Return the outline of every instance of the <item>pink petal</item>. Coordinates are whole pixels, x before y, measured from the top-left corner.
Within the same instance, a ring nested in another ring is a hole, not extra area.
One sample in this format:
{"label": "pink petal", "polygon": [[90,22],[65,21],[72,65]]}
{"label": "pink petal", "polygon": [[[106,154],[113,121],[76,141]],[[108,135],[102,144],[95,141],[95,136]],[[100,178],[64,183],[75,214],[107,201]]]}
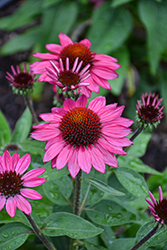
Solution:
{"label": "pink petal", "polygon": [[100,88],[98,84],[93,80],[92,76],[90,76],[87,80],[86,78],[86,82],[87,82],[90,84],[86,87],[89,89],[94,92],[99,93]]}
{"label": "pink petal", "polygon": [[124,127],[128,127],[131,126],[134,122],[134,121],[123,117],[119,117],[114,120],[114,124],[126,126]]}
{"label": "pink petal", "polygon": [[76,103],[76,107],[85,107],[87,103],[87,99],[85,95],[81,95],[77,100]]}
{"label": "pink petal", "polygon": [[35,187],[43,184],[47,179],[41,177],[37,177],[35,178],[29,179],[31,178],[24,180],[24,186],[27,187]]}
{"label": "pink petal", "polygon": [[154,208],[152,207],[148,207],[150,210],[151,211],[155,214],[156,212]]}
{"label": "pink petal", "polygon": [[[31,64],[30,63],[30,68],[33,73],[38,74],[45,73],[46,75],[46,69],[47,67],[51,67],[50,65],[50,61],[48,60],[42,60],[44,61],[35,62]],[[53,62],[56,64],[56,61]]]}
{"label": "pink petal", "polygon": [[54,53],[59,55],[62,49],[62,46],[57,44],[46,44],[46,46],[45,47],[50,51]]}
{"label": "pink petal", "polygon": [[68,167],[69,171],[72,177],[75,178],[75,177],[78,173],[80,169],[78,162],[78,150],[76,147],[73,151],[73,153],[70,159],[69,158]]}
{"label": "pink petal", "polygon": [[116,62],[119,61],[115,58],[107,55],[101,54],[96,54],[95,56],[95,60],[99,61],[112,62]]}
{"label": "pink petal", "polygon": [[98,76],[104,79],[114,79],[118,77],[118,75],[115,71],[110,69],[111,68],[106,68],[106,67],[104,68],[100,67],[96,66],[98,67],[92,67],[91,69],[91,73],[93,73]]}
{"label": "pink petal", "polygon": [[69,98],[66,98],[63,104],[63,107],[65,111],[68,111],[73,108],[77,106],[76,105],[75,101]]}
{"label": "pink petal", "polygon": [[89,173],[91,169],[92,162],[90,153],[89,152],[85,147],[86,146],[82,146],[79,148],[78,155],[78,162],[79,166],[82,170],[88,174],[89,174]]}
{"label": "pink petal", "polygon": [[51,110],[54,115],[56,115],[56,117],[60,117],[61,118],[65,113],[64,109],[62,108],[53,107]]}
{"label": "pink petal", "polygon": [[163,195],[162,190],[160,185],[159,188],[159,201],[162,201],[163,199]]}
{"label": "pink petal", "polygon": [[19,155],[20,154],[16,153],[14,155],[13,153],[12,160],[12,169],[10,169],[14,171],[17,164],[19,160]]}
{"label": "pink petal", "polygon": [[7,150],[5,150],[5,152],[3,154],[2,159],[2,163],[4,170],[10,171],[12,168],[12,158]]}
{"label": "pink petal", "polygon": [[134,143],[127,138],[128,137],[120,138],[113,138],[108,136],[104,136],[103,134],[103,137],[110,143],[116,146],[119,146],[124,147],[129,146],[133,144]]}
{"label": "pink petal", "polygon": [[84,45],[89,48],[91,47],[91,43],[88,39],[84,39],[79,42],[80,43]]}
{"label": "pink petal", "polygon": [[92,158],[92,164],[94,168],[98,171],[102,173],[105,173],[105,165],[102,153],[98,150],[99,149],[93,146],[90,147],[88,147],[89,152]]}
{"label": "pink petal", "polygon": [[27,154],[25,155],[21,158],[20,159],[17,164],[15,170],[17,174],[21,174],[25,172],[29,166],[31,161],[31,157],[30,154]]}
{"label": "pink petal", "polygon": [[47,53],[42,53],[36,52],[38,53],[34,53],[33,56],[38,58],[52,60],[53,59],[57,59],[58,58],[55,54]]}
{"label": "pink petal", "polygon": [[[102,120],[103,118],[105,122],[106,121],[112,121],[117,118],[120,117],[124,109],[124,106],[116,107],[115,108],[111,107],[111,108],[107,106],[103,109],[105,110],[101,110],[100,109],[99,114]],[[106,118],[107,114],[109,119],[106,119]]]}
{"label": "pink petal", "polygon": [[52,139],[56,137],[60,134],[60,130],[56,128],[52,128],[48,129],[50,128],[43,129],[45,128],[41,129],[35,131],[31,133],[31,137],[37,140],[42,141],[46,141]]}
{"label": "pink petal", "polygon": [[20,195],[16,195],[14,198],[16,202],[16,206],[22,211],[27,214],[31,214],[32,209],[30,204],[28,200],[27,200],[23,197]]}
{"label": "pink petal", "polygon": [[63,168],[67,163],[71,157],[73,153],[73,147],[70,145],[66,145],[68,146],[64,147],[60,153],[57,158],[56,164],[56,168],[59,170]]}
{"label": "pink petal", "polygon": [[100,77],[96,76],[97,75],[93,73],[91,74],[94,81],[95,82],[102,87],[106,89],[111,90],[111,87],[108,81],[107,80]]}
{"label": "pink petal", "polygon": [[147,198],[144,200],[146,200],[148,204],[152,206],[154,209],[154,204],[149,200]]}
{"label": "pink petal", "polygon": [[106,164],[113,167],[117,168],[118,166],[117,160],[115,156],[115,155],[102,147],[98,144],[96,144],[95,147],[97,147],[99,149],[103,156],[105,163]]}
{"label": "pink petal", "polygon": [[150,197],[154,205],[155,204],[156,206],[157,203],[153,195],[149,190],[148,192]]}
{"label": "pink petal", "polygon": [[90,102],[88,106],[88,108],[94,111],[94,112],[98,112],[102,107],[106,105],[106,101],[105,97],[100,96],[98,97],[97,97]]}
{"label": "pink petal", "polygon": [[73,44],[72,40],[65,34],[64,33],[60,33],[58,36],[60,40],[61,45],[64,47],[70,44]]}
{"label": "pink petal", "polygon": [[129,128],[127,128],[123,126],[117,125],[119,126],[111,125],[109,126],[103,126],[101,132],[106,135],[113,138],[121,138],[126,136],[131,133],[131,129]]}
{"label": "pink petal", "polygon": [[48,122],[54,123],[59,121],[60,119],[60,115],[56,115],[54,112],[54,114],[50,113],[42,113],[44,114],[40,114],[39,117],[45,121]]}
{"label": "pink petal", "polygon": [[34,200],[42,199],[42,197],[37,191],[30,189],[26,188],[22,188],[20,191],[21,194],[25,197],[31,199],[36,199]]}
{"label": "pink petal", "polygon": [[65,142],[63,141],[57,141],[59,142],[55,143],[48,148],[43,158],[43,162],[46,162],[51,160],[60,153],[63,148],[65,144]]}
{"label": "pink petal", "polygon": [[124,149],[120,148],[122,147],[115,146],[111,144],[107,141],[105,139],[99,138],[98,141],[99,145],[100,145],[107,150],[112,153],[124,155],[128,154],[122,150]]}
{"label": "pink petal", "polygon": [[7,199],[6,206],[6,210],[7,212],[10,216],[11,217],[13,218],[15,215],[16,209],[16,205],[15,198],[14,197],[10,197]]}
{"label": "pink petal", "polygon": [[6,200],[5,196],[1,195],[0,196],[0,212],[2,210],[5,205],[6,201]]}
{"label": "pink petal", "polygon": [[91,94],[91,91],[86,87],[81,87],[80,92],[81,94],[87,96],[85,97],[90,98]]}
{"label": "pink petal", "polygon": [[38,169],[33,169],[28,172],[24,175],[23,175],[21,179],[26,181],[30,179],[34,178],[44,173],[45,172],[45,168],[36,168]]}

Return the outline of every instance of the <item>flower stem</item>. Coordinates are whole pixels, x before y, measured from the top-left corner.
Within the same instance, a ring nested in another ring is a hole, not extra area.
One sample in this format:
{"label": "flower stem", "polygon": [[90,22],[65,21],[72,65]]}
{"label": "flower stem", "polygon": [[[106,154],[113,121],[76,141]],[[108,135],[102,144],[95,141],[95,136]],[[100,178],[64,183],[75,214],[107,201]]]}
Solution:
{"label": "flower stem", "polygon": [[131,142],[132,141],[142,132],[144,128],[144,124],[140,125],[142,126],[139,125],[136,129],[133,134],[130,138]]}
{"label": "flower stem", "polygon": [[28,215],[23,212],[28,221],[32,227],[33,230],[35,234],[41,241],[46,247],[48,250],[56,250],[56,248],[54,248],[54,246],[49,242],[41,231],[40,229],[36,224],[34,220],[31,215]]}
{"label": "flower stem", "polygon": [[[79,216],[80,211],[79,206],[80,208],[80,202],[81,186],[81,181],[82,171],[81,169],[75,178],[74,191],[74,198],[73,213],[78,216]],[[74,250],[78,250],[79,246],[76,244],[76,240],[74,239],[72,239],[71,244],[71,248],[69,249]]]}
{"label": "flower stem", "polygon": [[38,125],[39,124],[36,114],[32,105],[32,103],[29,96],[27,95],[28,96],[24,95],[24,98],[29,109],[31,113],[33,119],[36,125]]}
{"label": "flower stem", "polygon": [[74,195],[74,203],[73,212],[75,215],[79,215],[80,198],[81,190],[81,178],[82,172],[81,169],[75,178],[75,185],[74,190],[75,188]]}
{"label": "flower stem", "polygon": [[157,222],[157,225],[146,235],[137,243],[129,250],[136,250],[149,240],[157,231],[159,225]]}

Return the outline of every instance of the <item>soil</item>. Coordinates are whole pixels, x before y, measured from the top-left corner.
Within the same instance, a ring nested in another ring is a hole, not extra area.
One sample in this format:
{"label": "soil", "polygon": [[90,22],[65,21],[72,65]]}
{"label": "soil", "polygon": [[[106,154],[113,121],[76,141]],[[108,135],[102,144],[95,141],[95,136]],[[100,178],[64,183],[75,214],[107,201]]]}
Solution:
{"label": "soil", "polygon": [[[25,52],[19,53],[9,56],[0,56],[0,109],[6,118],[12,131],[13,131],[15,125],[18,119],[22,114],[26,106],[23,97],[18,95],[13,94],[11,87],[8,81],[5,77],[7,71],[11,73],[11,65],[15,66],[20,63],[27,60],[29,55],[30,55],[31,51],[27,51]],[[146,153],[142,158],[143,162],[153,168],[157,170],[162,171],[167,167],[167,156],[166,158],[167,150],[167,122],[164,117],[159,126],[154,131],[151,139],[148,145]],[[53,97],[52,85],[46,83],[44,89],[43,93],[39,101],[34,102],[34,108],[36,112],[37,116],[41,113],[49,112],[52,107]],[[5,7],[0,9],[0,17],[8,15],[17,9],[21,1],[12,1],[11,4],[6,5]],[[8,32],[0,30],[0,47],[13,35],[12,32]],[[110,95],[111,99],[107,98],[107,101],[116,101],[116,97]],[[15,31],[19,33],[19,30]]]}

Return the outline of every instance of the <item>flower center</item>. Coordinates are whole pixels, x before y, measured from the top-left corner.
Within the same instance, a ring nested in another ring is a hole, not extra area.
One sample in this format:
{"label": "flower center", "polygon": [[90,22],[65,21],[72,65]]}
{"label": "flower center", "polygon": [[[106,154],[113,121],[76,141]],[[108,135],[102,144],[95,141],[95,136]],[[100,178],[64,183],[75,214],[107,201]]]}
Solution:
{"label": "flower center", "polygon": [[89,109],[84,107],[75,107],[66,113],[63,117],[60,123],[59,129],[60,129],[63,139],[69,144],[73,145],[74,147],[79,146],[87,146],[97,141],[101,134],[101,124],[100,119],[96,113]]}
{"label": "flower center", "polygon": [[160,218],[161,219],[165,221],[167,221],[167,200],[165,199],[164,199],[158,203],[155,207],[155,210],[158,215]]}
{"label": "flower center", "polygon": [[141,118],[145,121],[149,122],[149,121],[151,122],[159,120],[157,119],[159,116],[159,112],[158,108],[153,107],[155,106],[148,105],[150,106],[142,106],[140,110],[141,114]]}
{"label": "flower center", "polygon": [[31,75],[27,73],[23,72],[20,73],[15,75],[14,78],[14,82],[15,82],[20,85],[23,86],[29,85],[32,84],[33,81],[31,80],[33,80]]}
{"label": "flower center", "polygon": [[86,46],[82,44],[78,43],[74,43],[74,44],[67,45],[67,46],[63,48],[60,54],[60,58],[62,59],[63,63],[63,65],[66,65],[66,60],[67,56],[69,58],[69,62],[70,64],[69,68],[72,69],[73,66],[76,58],[79,57],[79,62],[83,61],[83,63],[81,69],[81,70],[86,66],[87,66],[89,63],[92,67],[95,54]]}
{"label": "flower center", "polygon": [[21,179],[22,176],[18,174],[17,175],[15,171],[5,171],[4,173],[0,173],[0,194],[5,196],[6,198],[13,197],[20,192],[20,190],[23,186],[23,181]]}
{"label": "flower center", "polygon": [[69,87],[73,85],[73,86],[77,85],[80,80],[80,79],[79,75],[69,70],[65,70],[67,71],[61,71],[58,77],[58,81],[62,83],[65,86],[69,86]]}

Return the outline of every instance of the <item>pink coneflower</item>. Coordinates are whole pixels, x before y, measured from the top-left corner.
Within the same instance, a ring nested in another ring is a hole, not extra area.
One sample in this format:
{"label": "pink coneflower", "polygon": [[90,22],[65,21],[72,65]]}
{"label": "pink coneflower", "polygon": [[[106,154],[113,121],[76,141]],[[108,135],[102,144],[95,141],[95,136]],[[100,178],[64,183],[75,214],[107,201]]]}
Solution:
{"label": "pink coneflower", "polygon": [[86,80],[90,85],[85,88],[88,93],[84,93],[87,97],[92,92],[90,91],[99,92],[99,86],[110,90],[111,89],[110,85],[106,79],[114,79],[118,77],[118,74],[114,71],[121,66],[116,63],[117,59],[107,55],[93,53],[90,49],[91,43],[88,39],[84,39],[79,42],[72,43],[72,41],[66,34],[60,33],[59,37],[61,45],[55,44],[46,44],[46,48],[53,53],[36,53],[32,55],[38,58],[45,59],[44,60],[36,62],[31,65],[30,66],[32,70],[35,74],[41,74],[38,81],[45,81],[53,84],[53,80],[49,77],[48,77],[46,68],[52,68],[50,64],[50,60],[59,68],[59,60],[61,59],[65,69],[66,67],[66,58],[69,58],[69,69],[73,68],[76,58],[79,58],[78,63],[82,62],[81,70],[90,64],[90,77]]}
{"label": "pink coneflower", "polygon": [[151,94],[152,93],[148,94],[146,93],[141,95],[141,101],[139,101],[137,100],[138,105],[136,105],[137,113],[137,121],[147,125],[154,125],[155,127],[160,123],[160,119],[164,118],[163,117],[164,112],[162,112],[163,109],[165,105],[163,105],[160,109],[160,104],[163,99],[162,98],[158,99],[158,95],[155,95],[155,93]]}
{"label": "pink coneflower", "polygon": [[32,209],[30,204],[28,200],[23,197],[31,199],[41,199],[42,197],[37,191],[27,188],[23,187],[33,187],[38,186],[44,183],[47,180],[38,176],[45,172],[45,168],[31,170],[24,175],[23,174],[27,169],[30,163],[31,159],[29,153],[20,158],[18,153],[16,153],[11,157],[7,149],[0,158],[0,211],[6,204],[6,211],[11,217],[15,216],[16,207],[22,211],[26,214],[30,214]]}
{"label": "pink coneflower", "polygon": [[78,88],[78,91],[80,87],[81,88],[80,93],[84,92],[84,88],[90,84],[85,82],[85,81],[90,75],[88,69],[91,66],[89,65],[88,65],[82,69],[83,70],[79,72],[83,62],[81,61],[78,65],[78,59],[80,58],[76,58],[72,69],[69,69],[69,58],[66,58],[66,68],[64,69],[63,63],[61,58],[59,59],[60,65],[60,71],[57,67],[52,61],[50,61],[52,68],[47,67],[46,70],[48,71],[47,75],[53,80],[54,87],[54,91],[56,91],[56,85],[64,91],[70,91]]}
{"label": "pink coneflower", "polygon": [[33,83],[37,80],[33,79],[35,78],[35,75],[31,73],[31,71],[30,70],[27,74],[26,69],[26,64],[24,64],[24,68],[23,72],[21,72],[19,67],[17,64],[16,69],[16,71],[12,65],[11,67],[13,74],[12,76],[9,72],[6,72],[7,74],[6,78],[10,81],[12,86],[15,90],[19,92],[20,91],[26,91],[30,89],[32,89]]}
{"label": "pink coneflower", "polygon": [[98,172],[105,173],[105,163],[113,167],[118,167],[118,163],[114,154],[127,154],[123,151],[122,147],[131,145],[132,143],[126,136],[132,131],[129,127],[133,122],[132,120],[120,117],[125,106],[117,107],[116,103],[106,106],[106,102],[105,98],[101,96],[93,99],[86,108],[87,98],[82,94],[77,101],[70,99],[65,99],[62,108],[52,108],[52,113],[41,114],[40,117],[48,123],[42,124],[32,127],[38,129],[30,135],[35,139],[43,141],[47,141],[45,149],[46,152],[43,159],[44,162],[51,161],[52,168],[62,169],[68,162],[69,172],[74,179],[80,169],[88,174],[90,172],[92,165]]}
{"label": "pink coneflower", "polygon": [[159,185],[159,201],[156,201],[152,193],[149,190],[149,195],[152,201],[152,202],[146,198],[145,200],[146,200],[151,207],[147,207],[151,210],[153,217],[154,215],[155,220],[161,223],[162,225],[167,222],[167,199],[163,199],[163,195],[161,187]]}

